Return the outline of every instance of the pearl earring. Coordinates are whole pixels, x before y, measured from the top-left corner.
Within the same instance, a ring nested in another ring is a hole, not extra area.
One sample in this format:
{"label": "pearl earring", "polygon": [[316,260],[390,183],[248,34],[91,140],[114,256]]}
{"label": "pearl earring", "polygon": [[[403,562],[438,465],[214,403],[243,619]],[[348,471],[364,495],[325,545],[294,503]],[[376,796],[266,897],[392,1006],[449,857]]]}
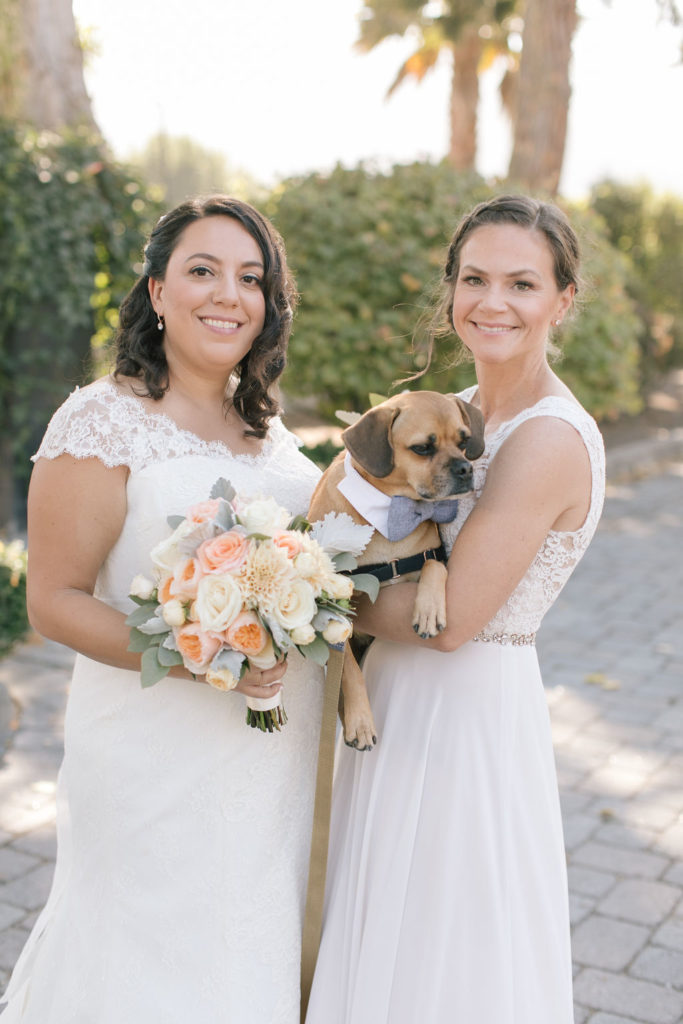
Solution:
{"label": "pearl earring", "polygon": [[163,331],[164,329],[164,324],[163,315],[159,314],[158,315],[157,327],[158,331]]}
{"label": "pearl earring", "polygon": [[556,319],[554,322],[555,326],[559,326],[561,323],[562,322],[561,319]]}

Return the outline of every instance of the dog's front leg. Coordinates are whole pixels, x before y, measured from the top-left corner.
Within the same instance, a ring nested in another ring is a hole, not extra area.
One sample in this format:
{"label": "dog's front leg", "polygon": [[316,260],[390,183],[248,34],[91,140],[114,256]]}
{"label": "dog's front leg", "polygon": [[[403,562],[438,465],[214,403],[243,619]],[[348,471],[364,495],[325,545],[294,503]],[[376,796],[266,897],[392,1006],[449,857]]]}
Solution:
{"label": "dog's front leg", "polygon": [[342,690],[341,713],[345,744],[361,751],[371,751],[377,739],[374,721],[362,672],[348,642],[345,647],[341,686]]}
{"label": "dog's front leg", "polygon": [[437,635],[446,625],[446,588],[447,570],[445,564],[432,559],[426,561],[421,570],[413,613],[413,628],[418,635],[424,639]]}

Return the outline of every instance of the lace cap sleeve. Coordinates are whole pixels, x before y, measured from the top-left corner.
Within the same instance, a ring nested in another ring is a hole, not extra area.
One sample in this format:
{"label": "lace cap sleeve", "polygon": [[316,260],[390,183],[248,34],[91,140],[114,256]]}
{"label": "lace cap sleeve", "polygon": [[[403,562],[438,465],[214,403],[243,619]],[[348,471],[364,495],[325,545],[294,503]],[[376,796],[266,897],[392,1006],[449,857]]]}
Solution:
{"label": "lace cap sleeve", "polygon": [[80,459],[96,457],[109,468],[124,465],[132,468],[135,461],[133,436],[121,416],[116,416],[116,404],[112,390],[102,386],[104,382],[98,381],[84,388],[76,388],[52,416],[38,451],[31,457],[34,462],[41,458],[53,459],[63,454],[68,454]]}

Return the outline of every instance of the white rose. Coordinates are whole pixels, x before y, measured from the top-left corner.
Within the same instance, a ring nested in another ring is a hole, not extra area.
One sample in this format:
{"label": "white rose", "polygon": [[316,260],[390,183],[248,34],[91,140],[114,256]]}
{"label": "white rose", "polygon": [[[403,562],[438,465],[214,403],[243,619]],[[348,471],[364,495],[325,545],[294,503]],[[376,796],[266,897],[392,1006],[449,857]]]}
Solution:
{"label": "white rose", "polygon": [[156,588],[155,583],[143,575],[138,573],[133,579],[130,585],[129,593],[133,596],[146,600],[151,598]]}
{"label": "white rose", "polygon": [[313,576],[318,568],[318,561],[311,552],[303,551],[295,558],[294,563],[296,570],[304,577]]}
{"label": "white rose", "polygon": [[354,589],[352,580],[350,577],[335,573],[325,580],[323,584],[323,589],[335,600],[347,599],[351,598]]}
{"label": "white rose", "polygon": [[287,526],[290,518],[289,513],[278,505],[273,498],[269,497],[253,500],[238,508],[239,519],[249,535],[254,533],[270,536]]}
{"label": "white rose", "polygon": [[206,681],[215,688],[224,691],[234,690],[240,680],[227,668],[219,669],[213,669],[209,668],[206,672]]}
{"label": "white rose", "polygon": [[194,605],[202,630],[208,632],[221,632],[229,626],[240,612],[243,602],[242,593],[239,586],[234,577],[227,574],[220,574],[207,576],[201,579],[198,586],[197,598]]}
{"label": "white rose", "polygon": [[170,626],[178,627],[184,625],[186,618],[185,609],[181,601],[177,598],[173,598],[162,606],[162,616],[165,622]]}
{"label": "white rose", "polygon": [[155,546],[150,554],[153,564],[164,573],[172,573],[180,556],[179,543],[196,528],[196,524],[184,519],[170,536]]}
{"label": "white rose", "polygon": [[324,629],[322,635],[326,642],[333,645],[339,644],[345,642],[352,634],[352,628],[350,622],[332,619]]}
{"label": "white rose", "polygon": [[288,588],[282,590],[272,610],[271,614],[281,627],[288,630],[303,626],[311,621],[316,613],[315,595],[311,586],[305,581],[301,579],[294,579]]}
{"label": "white rose", "polygon": [[313,642],[316,636],[316,631],[310,623],[296,628],[291,631],[291,638],[294,643],[300,646],[305,646]]}

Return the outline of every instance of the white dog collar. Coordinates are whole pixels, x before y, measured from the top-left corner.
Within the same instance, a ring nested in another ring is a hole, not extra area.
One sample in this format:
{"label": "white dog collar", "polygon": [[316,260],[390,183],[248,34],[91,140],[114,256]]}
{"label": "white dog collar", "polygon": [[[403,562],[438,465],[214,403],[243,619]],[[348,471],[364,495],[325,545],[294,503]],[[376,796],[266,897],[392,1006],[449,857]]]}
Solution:
{"label": "white dog collar", "polygon": [[391,496],[385,494],[363,478],[353,466],[350,455],[347,451],[344,462],[345,476],[337,485],[338,489],[360,515],[381,534],[386,538],[388,530],[388,515],[391,502]]}

